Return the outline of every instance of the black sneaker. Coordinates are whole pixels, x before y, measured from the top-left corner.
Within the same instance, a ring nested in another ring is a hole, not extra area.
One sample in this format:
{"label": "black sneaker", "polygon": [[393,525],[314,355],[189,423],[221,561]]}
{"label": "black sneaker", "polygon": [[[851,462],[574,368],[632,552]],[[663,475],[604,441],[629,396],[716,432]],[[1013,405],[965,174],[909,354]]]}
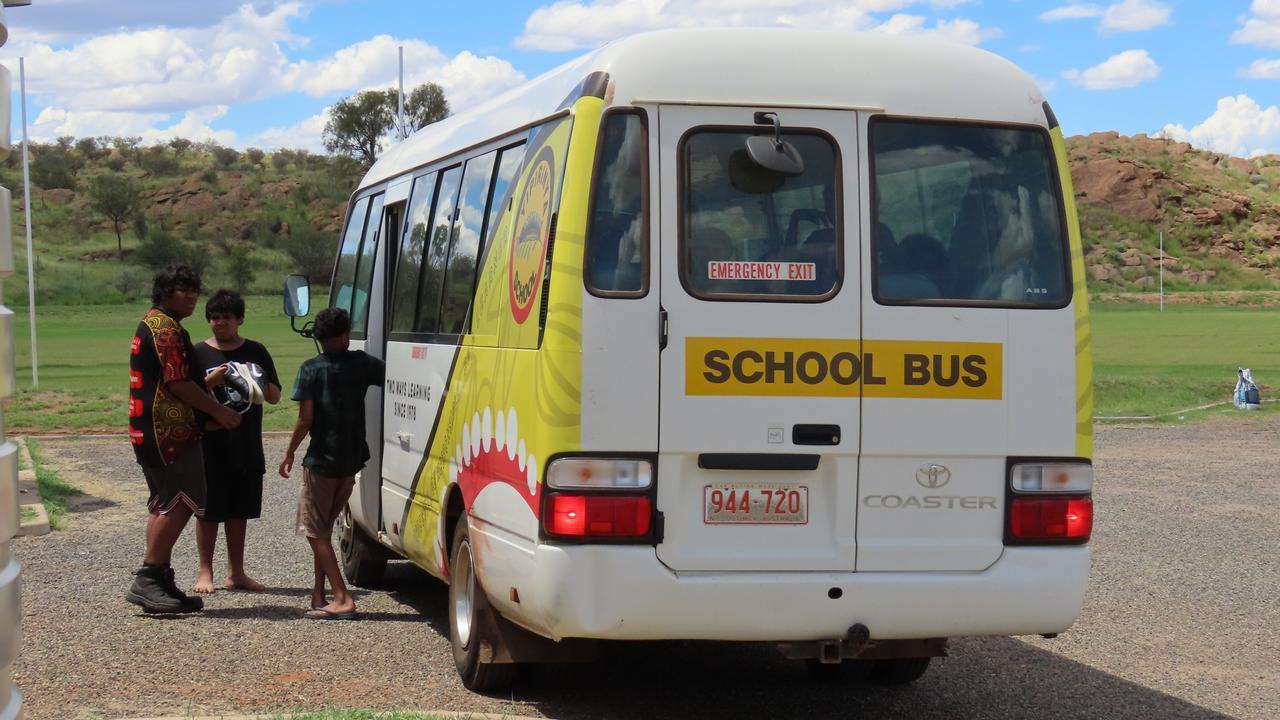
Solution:
{"label": "black sneaker", "polygon": [[184,605],[180,599],[170,594],[166,586],[165,569],[159,566],[145,565],[135,573],[135,579],[124,597],[127,601],[139,606],[147,613],[171,613],[184,612]]}
{"label": "black sneaker", "polygon": [[169,594],[179,600],[183,608],[180,612],[193,612],[203,610],[203,600],[198,597],[187,595],[176,585],[175,574],[171,566],[166,566],[164,576],[164,585]]}

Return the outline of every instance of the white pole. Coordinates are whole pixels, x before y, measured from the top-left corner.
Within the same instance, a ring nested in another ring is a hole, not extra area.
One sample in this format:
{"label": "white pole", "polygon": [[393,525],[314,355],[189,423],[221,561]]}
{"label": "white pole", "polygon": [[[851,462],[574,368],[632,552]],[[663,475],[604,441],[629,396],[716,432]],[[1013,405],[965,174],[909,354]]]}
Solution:
{"label": "white pole", "polygon": [[399,140],[404,140],[408,134],[404,119],[404,96],[403,79],[404,75],[403,46],[399,46],[399,67],[398,108],[397,119]]}
{"label": "white pole", "polygon": [[1159,283],[1160,289],[1159,291],[1160,297],[1159,303],[1160,313],[1163,309],[1163,286],[1164,264],[1165,258],[1163,248],[1163,232],[1160,230],[1160,268]]}
{"label": "white pole", "polygon": [[35,308],[35,283],[34,256],[32,234],[32,209],[30,193],[28,139],[25,82],[25,58],[20,58],[20,87],[23,136],[23,171],[27,266],[31,344],[32,382],[33,389],[38,387],[37,334]]}

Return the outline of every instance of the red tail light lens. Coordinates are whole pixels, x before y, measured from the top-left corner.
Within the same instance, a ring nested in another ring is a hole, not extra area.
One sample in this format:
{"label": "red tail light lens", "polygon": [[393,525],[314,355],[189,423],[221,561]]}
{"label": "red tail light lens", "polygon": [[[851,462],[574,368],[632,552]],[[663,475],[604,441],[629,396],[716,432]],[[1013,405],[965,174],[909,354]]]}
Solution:
{"label": "red tail light lens", "polygon": [[652,509],[650,498],[645,496],[580,495],[560,494],[549,495],[543,520],[544,529],[549,535],[579,538],[595,537],[629,538],[646,536],[650,532]]}
{"label": "red tail light lens", "polygon": [[1010,507],[1010,534],[1018,540],[1027,541],[1045,540],[1050,541],[1084,541],[1090,537],[1092,528],[1092,502],[1090,496],[1062,498],[1013,498]]}
{"label": "red tail light lens", "polygon": [[1085,497],[1015,497],[1009,508],[1009,528],[1011,535],[1023,541],[1085,541],[1093,531],[1093,499]]}

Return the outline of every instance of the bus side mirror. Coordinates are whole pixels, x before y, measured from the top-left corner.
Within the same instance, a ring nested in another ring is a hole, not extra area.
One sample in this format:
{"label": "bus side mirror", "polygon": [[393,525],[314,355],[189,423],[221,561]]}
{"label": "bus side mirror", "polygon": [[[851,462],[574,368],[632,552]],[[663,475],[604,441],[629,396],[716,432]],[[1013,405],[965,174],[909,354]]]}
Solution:
{"label": "bus side mirror", "polygon": [[291,318],[303,317],[309,315],[309,283],[307,277],[300,275],[289,275],[286,280],[284,296],[284,313]]}

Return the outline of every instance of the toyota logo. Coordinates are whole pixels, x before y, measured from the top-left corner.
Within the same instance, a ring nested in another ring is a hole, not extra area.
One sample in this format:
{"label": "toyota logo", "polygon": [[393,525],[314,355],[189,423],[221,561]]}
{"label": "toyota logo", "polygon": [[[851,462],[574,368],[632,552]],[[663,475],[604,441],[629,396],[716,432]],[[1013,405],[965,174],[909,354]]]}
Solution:
{"label": "toyota logo", "polygon": [[916,471],[915,476],[916,482],[923,487],[930,489],[935,489],[943,487],[950,481],[951,473],[947,467],[940,465],[931,463],[922,466]]}

